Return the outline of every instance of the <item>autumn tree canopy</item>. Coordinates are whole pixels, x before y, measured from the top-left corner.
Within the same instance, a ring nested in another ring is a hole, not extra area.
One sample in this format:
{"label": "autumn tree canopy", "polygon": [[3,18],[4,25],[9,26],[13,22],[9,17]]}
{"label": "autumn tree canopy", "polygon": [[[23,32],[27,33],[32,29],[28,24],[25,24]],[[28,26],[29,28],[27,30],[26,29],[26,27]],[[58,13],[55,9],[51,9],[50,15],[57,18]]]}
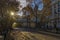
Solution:
{"label": "autumn tree canopy", "polygon": [[11,16],[10,14],[10,10],[11,11],[17,12],[19,9],[18,10],[19,2],[15,1],[5,0],[0,0],[0,19],[1,17],[0,21],[0,25],[1,27],[0,31],[2,31],[8,28],[8,27],[12,27],[11,26],[14,21]]}

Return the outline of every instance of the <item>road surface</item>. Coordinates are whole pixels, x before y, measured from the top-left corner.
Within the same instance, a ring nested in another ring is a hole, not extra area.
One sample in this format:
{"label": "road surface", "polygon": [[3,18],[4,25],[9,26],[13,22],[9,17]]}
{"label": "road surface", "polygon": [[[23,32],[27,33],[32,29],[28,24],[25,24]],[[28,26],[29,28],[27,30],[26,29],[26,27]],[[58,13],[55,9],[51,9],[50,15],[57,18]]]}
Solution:
{"label": "road surface", "polygon": [[42,34],[34,32],[30,32],[21,30],[17,29],[19,30],[15,30],[10,33],[11,37],[15,40],[60,40],[60,38],[50,35]]}

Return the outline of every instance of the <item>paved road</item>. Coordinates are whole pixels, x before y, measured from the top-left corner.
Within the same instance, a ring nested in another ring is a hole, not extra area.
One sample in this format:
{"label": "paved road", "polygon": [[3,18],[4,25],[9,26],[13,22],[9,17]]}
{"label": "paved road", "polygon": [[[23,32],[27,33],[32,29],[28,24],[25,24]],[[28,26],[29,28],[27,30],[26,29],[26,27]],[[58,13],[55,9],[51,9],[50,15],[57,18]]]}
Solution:
{"label": "paved road", "polygon": [[14,39],[15,40],[60,40],[60,38],[49,35],[42,34],[34,32],[30,32],[21,30],[15,30],[10,33],[11,35]]}

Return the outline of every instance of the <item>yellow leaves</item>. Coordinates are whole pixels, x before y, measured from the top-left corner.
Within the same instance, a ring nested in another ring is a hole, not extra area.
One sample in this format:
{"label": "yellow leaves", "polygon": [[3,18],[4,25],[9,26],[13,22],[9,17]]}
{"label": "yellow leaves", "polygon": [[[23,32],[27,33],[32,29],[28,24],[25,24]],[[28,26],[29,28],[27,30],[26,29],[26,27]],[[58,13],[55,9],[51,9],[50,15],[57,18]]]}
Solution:
{"label": "yellow leaves", "polygon": [[52,2],[50,1],[52,0],[43,0],[43,3],[46,5]]}
{"label": "yellow leaves", "polygon": [[52,15],[51,14],[51,7],[50,3],[51,5],[51,0],[43,0],[44,4],[44,8],[41,13],[46,16]]}
{"label": "yellow leaves", "polygon": [[49,10],[45,12],[45,16],[47,16],[51,15],[51,10],[47,9]]}
{"label": "yellow leaves", "polygon": [[14,22],[12,25],[12,28],[16,28],[21,26],[23,24]]}
{"label": "yellow leaves", "polygon": [[27,6],[23,8],[23,10],[30,11],[32,11],[32,8],[28,6]]}

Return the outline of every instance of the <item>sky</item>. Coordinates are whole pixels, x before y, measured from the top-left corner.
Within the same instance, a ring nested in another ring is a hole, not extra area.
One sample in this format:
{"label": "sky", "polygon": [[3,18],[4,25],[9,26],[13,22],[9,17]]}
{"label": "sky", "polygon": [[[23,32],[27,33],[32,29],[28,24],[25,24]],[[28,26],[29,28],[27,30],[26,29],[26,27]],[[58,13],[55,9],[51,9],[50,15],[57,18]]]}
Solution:
{"label": "sky", "polygon": [[20,1],[20,5],[22,6],[21,9],[27,6],[28,2],[25,1],[27,0],[17,0]]}
{"label": "sky", "polygon": [[[33,0],[31,4],[31,7],[34,8],[36,3],[37,7],[38,5],[38,10],[42,10],[43,8],[43,4],[42,0]],[[21,9],[27,6],[29,2],[26,2],[26,0],[17,0],[20,1],[21,4],[19,5],[22,5]]]}
{"label": "sky", "polygon": [[43,4],[42,0],[33,0],[32,3],[28,4],[30,3],[25,1],[27,0],[16,0],[20,2],[20,5],[23,7],[18,6],[21,8],[19,8],[20,10],[18,11],[18,15],[22,16],[23,14],[23,12],[21,10],[25,7],[29,4],[33,10],[35,6],[35,3],[38,7],[38,10],[42,10],[43,8]]}
{"label": "sky", "polygon": [[31,7],[34,8],[36,3],[37,7],[38,5],[38,10],[42,10],[43,8],[43,4],[42,0],[33,0],[31,4]]}

